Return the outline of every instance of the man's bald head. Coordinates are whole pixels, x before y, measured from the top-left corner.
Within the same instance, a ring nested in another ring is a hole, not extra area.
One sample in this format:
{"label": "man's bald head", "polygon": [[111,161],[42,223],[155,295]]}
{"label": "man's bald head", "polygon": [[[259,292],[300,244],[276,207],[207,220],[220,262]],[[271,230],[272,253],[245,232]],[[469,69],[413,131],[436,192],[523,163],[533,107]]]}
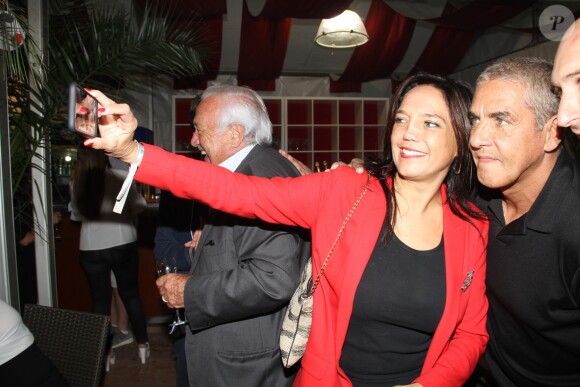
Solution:
{"label": "man's bald head", "polygon": [[558,112],[558,125],[562,127],[570,127],[575,134],[580,136],[580,49],[580,19],[577,19],[569,28],[564,35],[557,51],[554,62],[554,68],[552,74],[552,82],[557,92],[560,93],[561,99]]}

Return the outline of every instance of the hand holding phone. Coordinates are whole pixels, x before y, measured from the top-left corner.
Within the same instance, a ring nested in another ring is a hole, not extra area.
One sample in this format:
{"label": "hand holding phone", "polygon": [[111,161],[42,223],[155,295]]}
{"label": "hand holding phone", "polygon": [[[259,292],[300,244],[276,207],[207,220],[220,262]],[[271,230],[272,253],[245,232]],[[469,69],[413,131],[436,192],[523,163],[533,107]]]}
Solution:
{"label": "hand holding phone", "polygon": [[99,120],[98,115],[98,101],[89,93],[86,90],[75,83],[72,83],[69,87],[68,123],[69,130],[79,133],[86,137],[93,138],[99,136],[99,131],[98,124]]}

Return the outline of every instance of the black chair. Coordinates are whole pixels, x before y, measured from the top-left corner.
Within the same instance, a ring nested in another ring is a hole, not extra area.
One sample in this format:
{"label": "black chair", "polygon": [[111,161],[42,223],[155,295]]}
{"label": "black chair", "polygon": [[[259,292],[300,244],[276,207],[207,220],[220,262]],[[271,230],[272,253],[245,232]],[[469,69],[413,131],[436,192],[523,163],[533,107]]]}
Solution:
{"label": "black chair", "polygon": [[24,323],[34,335],[36,345],[54,364],[71,386],[76,387],[97,387],[102,385],[105,362],[105,357],[110,329],[110,317],[108,316],[28,304],[24,308],[23,319]]}

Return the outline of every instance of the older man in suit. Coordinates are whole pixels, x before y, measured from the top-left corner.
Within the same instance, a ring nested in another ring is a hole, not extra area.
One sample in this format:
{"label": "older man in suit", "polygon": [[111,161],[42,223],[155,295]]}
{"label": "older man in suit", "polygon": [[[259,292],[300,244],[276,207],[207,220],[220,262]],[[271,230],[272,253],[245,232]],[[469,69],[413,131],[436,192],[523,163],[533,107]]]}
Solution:
{"label": "older man in suit", "polygon": [[[170,307],[184,307],[189,324],[186,341],[186,355],[188,366],[189,382],[191,386],[291,386],[296,371],[283,368],[279,348],[279,336],[286,305],[298,284],[300,273],[310,253],[310,246],[303,236],[304,231],[237,217],[211,209],[192,262],[191,275],[167,275],[158,280],[159,290]],[[232,86],[215,86],[205,90],[194,119],[195,130],[191,143],[206,152],[211,163],[244,174],[271,178],[275,176],[299,176],[298,172],[292,164],[270,147],[272,132],[266,109],[260,97],[250,89]]]}

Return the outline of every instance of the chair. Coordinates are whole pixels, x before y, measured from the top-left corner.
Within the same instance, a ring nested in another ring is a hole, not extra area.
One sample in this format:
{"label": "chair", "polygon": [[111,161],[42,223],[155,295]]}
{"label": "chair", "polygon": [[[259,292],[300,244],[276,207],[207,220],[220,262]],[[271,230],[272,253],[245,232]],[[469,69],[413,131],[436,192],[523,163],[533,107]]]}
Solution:
{"label": "chair", "polygon": [[105,364],[105,356],[110,329],[110,316],[67,310],[37,305],[27,304],[24,308],[23,320],[25,324],[33,334],[37,345],[40,349],[54,364],[71,386],[76,387],[96,387],[102,385],[103,372]]}

